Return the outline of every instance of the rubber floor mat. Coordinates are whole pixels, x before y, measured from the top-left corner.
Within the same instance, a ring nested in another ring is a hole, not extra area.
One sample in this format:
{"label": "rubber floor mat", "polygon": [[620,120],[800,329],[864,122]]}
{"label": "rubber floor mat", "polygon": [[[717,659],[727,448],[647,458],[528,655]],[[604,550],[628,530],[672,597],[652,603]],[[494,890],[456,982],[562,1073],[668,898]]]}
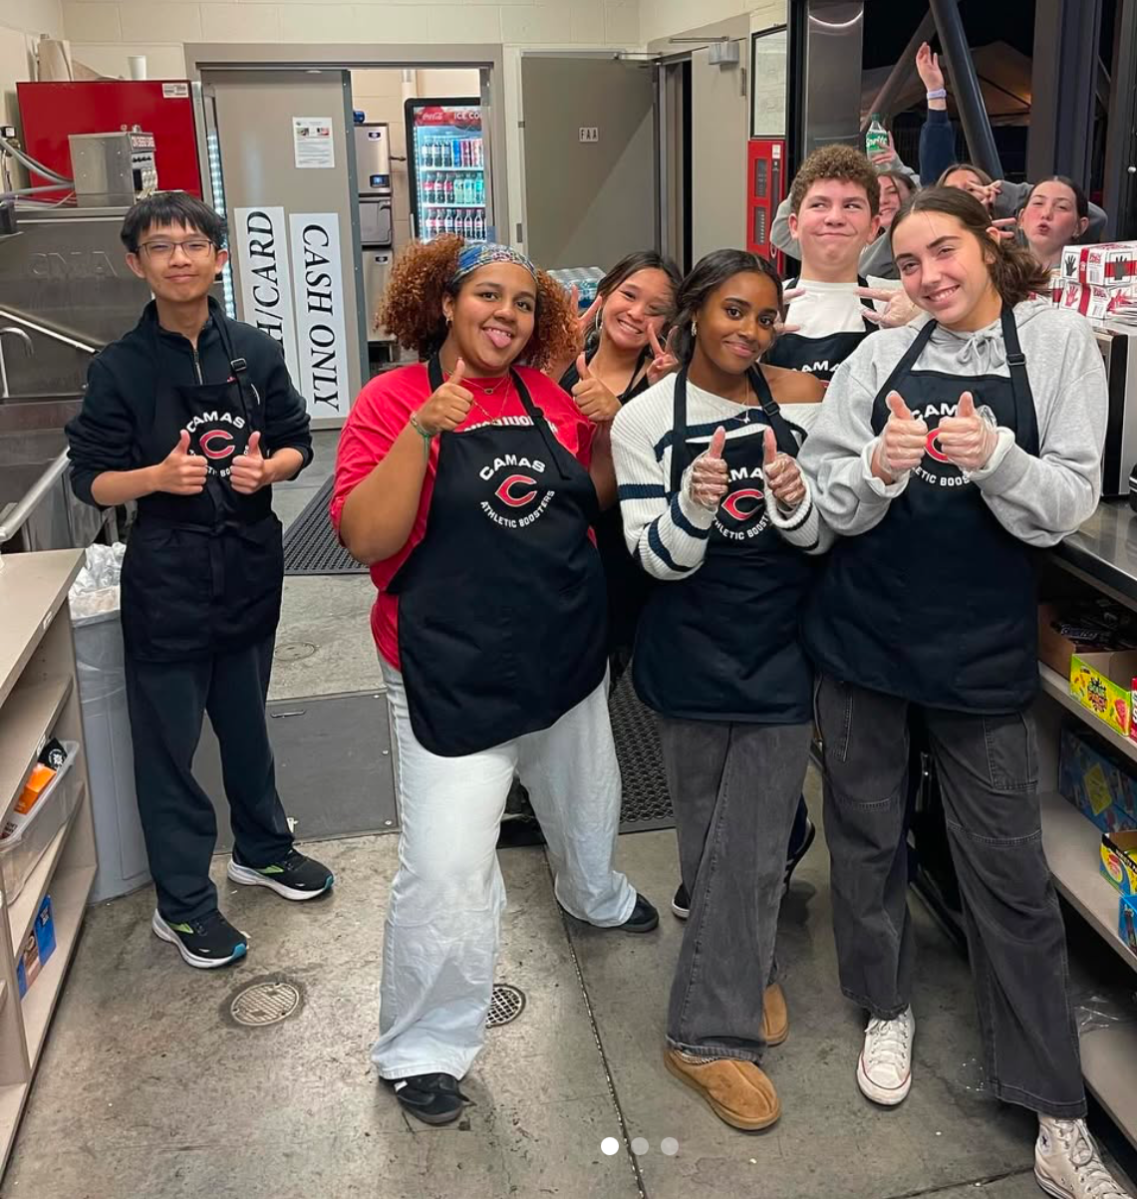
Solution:
{"label": "rubber floor mat", "polygon": [[339,542],[328,513],[334,479],[330,477],[286,529],[283,540],[285,575],[333,575],[366,573],[369,568],[357,562]]}
{"label": "rubber floor mat", "polygon": [[633,832],[672,828],[675,823],[662,762],[662,755],[654,716],[641,702],[633,689],[630,666],[621,677],[609,700],[610,713],[623,787],[620,832]]}

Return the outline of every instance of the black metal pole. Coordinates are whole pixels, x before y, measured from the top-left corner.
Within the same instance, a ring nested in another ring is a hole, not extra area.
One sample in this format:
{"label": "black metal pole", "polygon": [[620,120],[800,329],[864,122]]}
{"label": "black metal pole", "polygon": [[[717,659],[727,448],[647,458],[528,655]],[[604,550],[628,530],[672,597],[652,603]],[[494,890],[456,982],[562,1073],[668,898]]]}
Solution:
{"label": "black metal pole", "polygon": [[929,39],[935,30],[934,21],[931,12],[926,12],[906,47],[884,83],[874,98],[867,112],[863,115],[861,123],[861,134],[866,131],[874,113],[878,112],[889,115],[893,101],[902,90],[915,70],[915,55],[921,43]]}
{"label": "black metal pole", "polygon": [[972,161],[997,179],[1003,178],[1003,171],[956,0],[929,0],[947,66],[954,97]]}

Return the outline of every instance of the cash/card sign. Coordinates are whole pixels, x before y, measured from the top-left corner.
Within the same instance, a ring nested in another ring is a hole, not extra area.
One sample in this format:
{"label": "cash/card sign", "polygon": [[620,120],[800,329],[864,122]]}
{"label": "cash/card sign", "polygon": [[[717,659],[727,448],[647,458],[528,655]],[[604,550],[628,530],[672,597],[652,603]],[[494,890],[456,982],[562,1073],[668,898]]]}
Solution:
{"label": "cash/card sign", "polygon": [[288,251],[288,236],[283,207],[277,206],[235,208],[232,236],[236,252],[242,308],[241,318],[274,338],[282,347],[290,376],[298,386],[300,378],[296,328],[293,310],[293,293]]}
{"label": "cash/card sign", "polygon": [[346,336],[345,303],[338,213],[290,214],[290,224],[299,365],[299,387],[309,404],[311,417],[347,416],[351,403]]}

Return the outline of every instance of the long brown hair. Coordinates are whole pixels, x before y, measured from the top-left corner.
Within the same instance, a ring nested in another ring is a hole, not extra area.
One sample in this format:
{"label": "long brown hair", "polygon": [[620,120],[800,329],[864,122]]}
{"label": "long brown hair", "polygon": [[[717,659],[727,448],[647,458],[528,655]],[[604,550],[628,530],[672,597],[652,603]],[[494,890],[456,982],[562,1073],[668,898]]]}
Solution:
{"label": "long brown hair", "polygon": [[954,218],[978,240],[985,254],[991,278],[1005,305],[1012,307],[1034,294],[1045,294],[1049,289],[1049,272],[1037,262],[1027,249],[995,238],[988,232],[991,218],[985,207],[972,195],[960,189],[936,186],[919,191],[903,204],[894,219],[889,231],[890,246],[898,228],[911,215],[921,212],[939,213]]}

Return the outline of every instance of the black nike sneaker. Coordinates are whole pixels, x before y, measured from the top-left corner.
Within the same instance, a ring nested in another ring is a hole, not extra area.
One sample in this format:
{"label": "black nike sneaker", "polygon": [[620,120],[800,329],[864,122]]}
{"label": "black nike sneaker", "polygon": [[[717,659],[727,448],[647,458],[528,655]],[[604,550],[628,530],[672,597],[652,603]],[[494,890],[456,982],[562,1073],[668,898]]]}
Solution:
{"label": "black nike sneaker", "polygon": [[260,868],[254,868],[239,861],[236,850],[227,868],[228,879],[239,884],[268,887],[288,900],[299,901],[309,900],[327,892],[334,885],[334,875],[327,867],[293,849],[279,861]]}
{"label": "black nike sneaker", "polygon": [[671,910],[676,917],[681,920],[687,920],[690,913],[691,901],[687,890],[684,884],[680,883],[675,892],[671,904]]}
{"label": "black nike sneaker", "polygon": [[152,930],[157,937],[176,946],[186,963],[196,968],[207,969],[221,967],[242,959],[247,955],[248,935],[236,929],[216,910],[197,920],[186,922],[168,922],[156,908],[152,920]]}
{"label": "black nike sneaker", "polygon": [[658,912],[649,900],[637,892],[635,905],[632,914],[623,924],[617,927],[627,932],[637,934],[650,932],[658,926],[659,920]]}
{"label": "black nike sneaker", "polygon": [[408,1077],[403,1079],[386,1081],[393,1089],[400,1106],[418,1120],[431,1125],[441,1125],[451,1123],[459,1118],[468,1099],[460,1090],[458,1082],[454,1076],[444,1073],[433,1073]]}

